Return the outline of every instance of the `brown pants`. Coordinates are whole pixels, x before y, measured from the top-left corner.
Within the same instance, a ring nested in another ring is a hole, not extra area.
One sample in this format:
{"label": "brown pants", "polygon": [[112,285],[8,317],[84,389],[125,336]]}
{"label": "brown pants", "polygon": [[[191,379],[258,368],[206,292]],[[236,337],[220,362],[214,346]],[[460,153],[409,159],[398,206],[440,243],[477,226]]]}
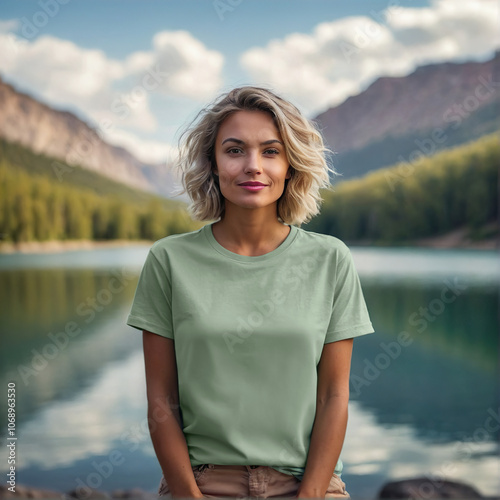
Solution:
{"label": "brown pants", "polygon": [[[196,482],[200,490],[205,497],[225,497],[246,498],[251,497],[260,498],[283,497],[295,497],[300,484],[300,480],[291,475],[280,472],[268,466],[227,465],[205,464],[192,467]],[[328,487],[325,497],[349,499],[349,495],[345,489],[345,485],[338,475],[333,474]],[[161,496],[173,498],[163,475],[157,492]]]}

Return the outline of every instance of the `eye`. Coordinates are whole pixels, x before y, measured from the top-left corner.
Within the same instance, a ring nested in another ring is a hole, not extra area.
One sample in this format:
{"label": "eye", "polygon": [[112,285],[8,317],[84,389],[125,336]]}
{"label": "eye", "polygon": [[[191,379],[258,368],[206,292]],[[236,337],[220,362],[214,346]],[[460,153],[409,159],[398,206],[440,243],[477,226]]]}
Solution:
{"label": "eye", "polygon": [[278,150],[274,148],[269,148],[271,149],[266,149],[264,152],[264,154],[276,155],[280,153],[279,152]]}
{"label": "eye", "polygon": [[232,154],[238,154],[242,152],[241,148],[233,147],[232,147],[227,150],[227,153]]}

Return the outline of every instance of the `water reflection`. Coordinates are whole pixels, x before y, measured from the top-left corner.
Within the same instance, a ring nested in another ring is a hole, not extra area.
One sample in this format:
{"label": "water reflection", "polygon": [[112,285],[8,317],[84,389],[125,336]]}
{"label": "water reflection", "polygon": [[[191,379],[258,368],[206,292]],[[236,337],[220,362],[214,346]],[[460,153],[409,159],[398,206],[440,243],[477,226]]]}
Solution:
{"label": "water reflection", "polygon": [[[5,330],[16,329],[18,334],[12,337],[12,341],[18,345],[27,342],[31,345],[41,339],[41,333],[63,328],[66,322],[76,317],[84,321],[90,316],[89,309],[99,312],[99,306],[116,307],[117,301],[113,297],[121,293],[120,283],[109,281],[116,277],[108,270],[79,269],[55,268],[57,269],[25,269],[1,271],[0,302],[0,312],[2,316],[2,326]],[[119,300],[127,300],[134,291],[126,282],[136,278],[125,274],[121,279],[125,296]],[[116,268],[115,273],[119,278],[122,271]],[[95,299],[96,305],[91,304]]]}
{"label": "water reflection", "polygon": [[[363,288],[377,334],[357,340],[352,366],[351,385],[352,398],[374,413],[381,424],[411,424],[420,439],[443,442],[468,437],[484,421],[486,408],[496,408],[498,391],[498,334],[499,328],[497,311],[498,289],[489,286],[483,287],[468,285],[453,302],[440,306],[436,303],[446,285],[422,285],[394,284],[382,286],[366,283]],[[398,335],[405,331],[405,346],[397,343]],[[498,429],[492,437],[498,438]]]}
{"label": "water reflection", "polygon": [[[500,462],[498,455],[498,443],[490,439],[449,441],[445,443],[422,440],[411,424],[381,425],[378,418],[364,408],[359,402],[352,401],[349,408],[349,421],[345,444],[342,454],[345,467],[343,476],[352,498],[370,499],[375,498],[377,493],[386,481],[418,477],[425,477],[431,484],[444,479],[465,482],[473,485],[484,495],[490,496],[497,495],[499,490]],[[483,425],[487,414],[483,415]]]}
{"label": "water reflection", "polygon": [[[83,388],[71,398],[57,401],[40,409],[36,420],[29,421],[23,427],[23,439],[28,443],[37,443],[30,447],[30,452],[21,455],[19,465],[22,469],[34,465],[49,469],[60,467],[83,459],[105,454],[117,446],[137,442],[147,443],[147,427],[140,422],[146,418],[146,405],[142,353],[138,349],[124,360],[113,362],[95,380],[93,384]],[[143,452],[150,452],[150,448],[143,446]]]}
{"label": "water reflection", "polygon": [[[21,422],[39,407],[56,399],[69,397],[93,383],[97,374],[112,362],[126,357],[138,345],[122,337],[123,327],[137,281],[137,275],[120,268],[111,268],[107,270],[75,269],[30,269],[4,270],[0,272],[0,307],[2,336],[8,335],[8,349],[2,349],[0,353],[1,366],[0,380],[5,386],[9,380],[17,383],[18,402],[18,422]],[[0,401],[1,423],[7,414],[4,407],[5,401]]]}
{"label": "water reflection", "polygon": [[498,316],[497,312],[499,296],[498,286],[472,284],[462,278],[458,280],[445,279],[440,282],[427,284],[412,283],[380,284],[365,282],[363,287],[366,299],[377,328],[377,333],[381,335],[395,336],[402,331],[407,331],[419,345],[426,346],[447,356],[461,359],[464,363],[477,365],[491,371],[496,369],[497,357],[495,347],[498,343]]}
{"label": "water reflection", "polygon": [[373,281],[380,284],[385,283],[400,282],[413,283],[440,283],[445,279],[464,279],[469,284],[475,283],[481,285],[489,284],[495,286],[499,285],[500,267],[499,251],[463,250],[444,250],[408,248],[363,248],[352,248],[357,269],[366,282]]}
{"label": "water reflection", "polygon": [[[462,479],[473,469],[475,475],[468,480],[489,496],[498,492],[498,428],[475,439],[489,414],[498,414],[498,279],[500,274],[495,253],[439,252],[399,250],[357,249],[353,252],[376,333],[356,340],[352,365],[350,422],[343,455],[346,482],[353,497],[373,498],[385,479],[436,473],[446,461],[453,461],[447,477]],[[0,380],[4,388],[8,380],[16,380],[18,387],[17,415],[19,442],[23,450],[19,457],[20,483],[67,491],[85,482],[114,451],[120,453],[124,462],[96,486],[103,490],[138,487],[155,492],[161,474],[145,424],[146,406],[142,342],[139,332],[125,325],[140,269],[148,249],[143,247],[79,253],[81,261],[75,260],[76,251],[55,255],[15,256],[0,259],[0,306],[2,337],[8,337],[8,346],[0,351]],[[0,425],[5,429],[5,401],[0,401]],[[405,331],[404,345],[397,342]],[[66,331],[80,332],[70,338]],[[419,263],[419,270],[409,262]]]}

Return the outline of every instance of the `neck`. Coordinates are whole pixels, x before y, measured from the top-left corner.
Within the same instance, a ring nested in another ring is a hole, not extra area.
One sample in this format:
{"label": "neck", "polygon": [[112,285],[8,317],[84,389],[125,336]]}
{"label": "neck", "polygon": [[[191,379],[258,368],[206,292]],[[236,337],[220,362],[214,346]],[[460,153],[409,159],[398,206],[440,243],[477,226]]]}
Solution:
{"label": "neck", "polygon": [[230,251],[243,255],[253,256],[265,254],[275,249],[286,239],[290,230],[288,226],[279,221],[277,215],[276,204],[260,209],[247,209],[226,204],[226,208],[221,220],[213,224],[213,233],[218,242]]}

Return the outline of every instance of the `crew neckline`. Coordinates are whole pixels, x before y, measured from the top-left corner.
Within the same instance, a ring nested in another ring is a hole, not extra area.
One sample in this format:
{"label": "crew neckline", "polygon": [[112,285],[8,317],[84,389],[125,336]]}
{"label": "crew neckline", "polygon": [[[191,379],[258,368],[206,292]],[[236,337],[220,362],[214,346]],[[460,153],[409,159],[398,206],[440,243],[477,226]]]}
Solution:
{"label": "crew neckline", "polygon": [[297,233],[297,226],[285,224],[290,227],[290,232],[282,243],[272,251],[262,255],[256,256],[251,256],[241,255],[231,251],[222,246],[215,238],[213,234],[212,227],[215,222],[203,226],[202,230],[211,246],[219,253],[233,260],[246,263],[261,262],[274,258],[284,252],[292,244],[296,237]]}

